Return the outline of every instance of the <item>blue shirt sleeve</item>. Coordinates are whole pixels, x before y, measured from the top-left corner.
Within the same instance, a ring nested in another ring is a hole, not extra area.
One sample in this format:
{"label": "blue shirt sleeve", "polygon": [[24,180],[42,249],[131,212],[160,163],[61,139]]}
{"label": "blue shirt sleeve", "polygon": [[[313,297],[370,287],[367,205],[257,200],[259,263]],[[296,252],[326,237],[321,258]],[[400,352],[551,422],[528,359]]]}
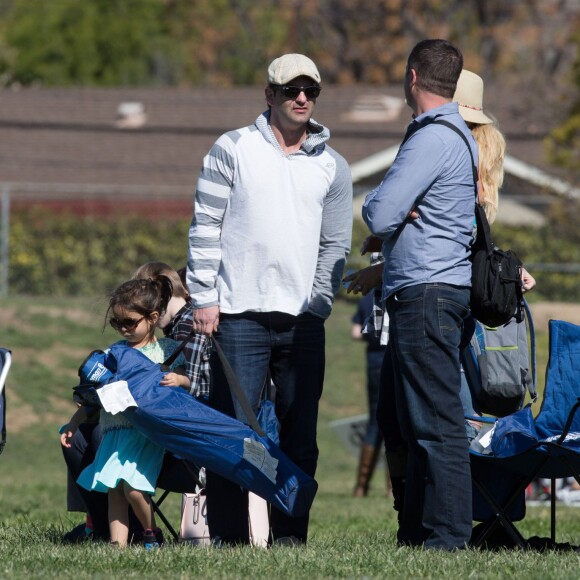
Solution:
{"label": "blue shirt sleeve", "polygon": [[445,144],[439,136],[427,128],[414,133],[401,148],[393,164],[379,186],[368,194],[363,207],[363,217],[371,232],[384,240],[393,237],[401,226],[412,219],[409,215],[412,209],[416,208],[421,197],[425,194],[442,171],[447,157]]}

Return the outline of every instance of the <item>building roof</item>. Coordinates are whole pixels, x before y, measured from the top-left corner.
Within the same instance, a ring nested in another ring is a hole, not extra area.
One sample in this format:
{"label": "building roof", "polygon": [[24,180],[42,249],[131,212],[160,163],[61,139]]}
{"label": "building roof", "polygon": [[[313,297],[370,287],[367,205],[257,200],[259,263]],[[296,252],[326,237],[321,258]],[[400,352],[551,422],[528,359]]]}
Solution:
{"label": "building roof", "polygon": [[[239,87],[235,88],[81,89],[0,89],[0,184],[10,183],[12,191],[37,196],[75,195],[79,192],[105,194],[110,190],[185,198],[190,202],[203,158],[217,137],[225,131],[250,124],[265,107],[262,87]],[[325,86],[316,106],[315,119],[331,129],[331,144],[352,165],[399,144],[410,117],[410,110],[403,104],[401,87],[351,86]],[[562,108],[552,108],[540,101],[533,105],[527,98],[509,96],[507,87],[486,88],[486,109],[494,113],[507,137],[509,154],[549,173],[570,179],[570,175],[549,166],[545,158],[542,139],[564,114]],[[142,103],[142,108],[130,105],[124,109],[142,111],[144,124],[135,128],[118,128],[118,114],[121,103]]]}

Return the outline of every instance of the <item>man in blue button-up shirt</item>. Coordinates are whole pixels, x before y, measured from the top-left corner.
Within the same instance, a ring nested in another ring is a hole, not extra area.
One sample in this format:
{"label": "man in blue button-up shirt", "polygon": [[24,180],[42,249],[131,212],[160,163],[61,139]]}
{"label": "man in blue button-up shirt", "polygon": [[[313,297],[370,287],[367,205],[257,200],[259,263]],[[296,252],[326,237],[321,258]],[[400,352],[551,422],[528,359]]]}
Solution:
{"label": "man in blue button-up shirt", "polygon": [[444,40],[426,40],[417,44],[409,56],[405,78],[405,96],[414,116],[395,161],[380,186],[369,194],[363,207],[363,216],[372,233],[382,239],[384,256],[383,295],[390,318],[390,339],[394,377],[394,396],[402,435],[408,447],[404,502],[399,517],[398,542],[403,544],[450,550],[462,547],[469,541],[471,530],[471,483],[468,450],[460,398],[460,351],[464,320],[468,314],[471,278],[470,249],[474,221],[475,197],[472,159],[465,143],[452,129],[432,122],[441,119],[453,124],[466,136],[477,165],[477,146],[452,99],[462,66],[462,55],[456,47]]}

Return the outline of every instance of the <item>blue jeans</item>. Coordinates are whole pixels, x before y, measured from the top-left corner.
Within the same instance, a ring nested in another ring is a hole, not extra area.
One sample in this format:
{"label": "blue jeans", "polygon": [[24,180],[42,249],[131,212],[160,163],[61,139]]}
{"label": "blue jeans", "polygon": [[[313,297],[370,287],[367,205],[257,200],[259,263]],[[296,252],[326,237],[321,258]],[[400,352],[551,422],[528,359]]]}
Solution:
{"label": "blue jeans", "polygon": [[390,318],[390,334],[397,415],[402,436],[408,447],[404,504],[401,513],[398,537],[399,543],[438,549],[452,549],[465,546],[470,539],[472,522],[471,475],[461,399],[460,356],[465,320],[469,313],[469,289],[442,284],[422,284],[404,288],[389,297],[387,307]]}
{"label": "blue jeans", "polygon": [[[325,363],[325,339],[324,320],[308,313],[295,316],[277,312],[263,313],[247,312],[239,315],[221,315],[219,329],[215,334],[254,411],[258,408],[266,378],[269,372],[276,389],[276,414],[280,423],[280,447],[290,459],[311,477],[315,475],[318,458],[318,450],[316,438],[319,400],[322,393]],[[212,473],[207,473],[208,522],[212,538],[218,536],[226,541],[246,543],[248,539],[248,509],[247,494],[238,486]],[[245,422],[244,413],[237,401],[233,401],[219,359],[212,354],[213,386],[209,405]],[[304,541],[307,539],[308,515],[292,518],[272,507],[270,518],[273,537],[294,536]]]}

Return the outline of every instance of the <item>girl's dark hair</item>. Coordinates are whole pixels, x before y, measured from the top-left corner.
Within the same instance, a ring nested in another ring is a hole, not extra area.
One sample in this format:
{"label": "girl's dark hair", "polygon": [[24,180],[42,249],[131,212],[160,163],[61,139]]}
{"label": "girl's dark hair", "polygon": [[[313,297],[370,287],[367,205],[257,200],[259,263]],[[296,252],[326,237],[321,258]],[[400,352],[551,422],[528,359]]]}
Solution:
{"label": "girl's dark hair", "polygon": [[441,39],[428,39],[420,42],[414,47],[408,59],[407,67],[413,69],[417,72],[418,86],[428,92],[447,98],[453,98],[459,76],[463,67],[463,58],[459,49],[449,42]]}
{"label": "girl's dark hair", "polygon": [[153,312],[157,312],[161,315],[167,308],[168,303],[172,296],[173,289],[170,279],[166,276],[161,275],[154,279],[132,279],[122,284],[109,295],[109,305],[105,317],[107,320],[111,310],[117,307],[137,312],[142,315],[149,318]]}

